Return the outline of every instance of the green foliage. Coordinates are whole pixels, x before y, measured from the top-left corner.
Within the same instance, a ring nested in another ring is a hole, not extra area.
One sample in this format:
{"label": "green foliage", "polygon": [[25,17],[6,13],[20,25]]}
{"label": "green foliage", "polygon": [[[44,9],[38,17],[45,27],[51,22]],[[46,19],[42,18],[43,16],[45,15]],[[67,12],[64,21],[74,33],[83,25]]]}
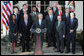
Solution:
{"label": "green foliage", "polygon": [[5,37],[1,40],[4,42],[9,42],[9,36],[7,35],[8,36],[3,36]]}
{"label": "green foliage", "polygon": [[58,1],[58,4],[61,5],[62,5],[62,10],[65,11],[65,1]]}
{"label": "green foliage", "polygon": [[57,2],[61,5],[65,5],[65,1],[59,1]]}
{"label": "green foliage", "polygon": [[13,1],[13,5],[17,4],[19,2],[17,1]]}
{"label": "green foliage", "polygon": [[79,43],[82,48],[83,51],[83,31],[79,34],[77,34],[78,41]]}

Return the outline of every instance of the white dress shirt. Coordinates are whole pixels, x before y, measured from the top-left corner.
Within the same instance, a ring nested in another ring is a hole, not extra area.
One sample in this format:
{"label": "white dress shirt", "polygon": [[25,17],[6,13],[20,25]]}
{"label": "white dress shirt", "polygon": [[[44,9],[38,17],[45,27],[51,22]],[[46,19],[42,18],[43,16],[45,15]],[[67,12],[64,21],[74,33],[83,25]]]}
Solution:
{"label": "white dress shirt", "polygon": [[41,25],[42,20],[40,18],[39,21],[39,25]]}

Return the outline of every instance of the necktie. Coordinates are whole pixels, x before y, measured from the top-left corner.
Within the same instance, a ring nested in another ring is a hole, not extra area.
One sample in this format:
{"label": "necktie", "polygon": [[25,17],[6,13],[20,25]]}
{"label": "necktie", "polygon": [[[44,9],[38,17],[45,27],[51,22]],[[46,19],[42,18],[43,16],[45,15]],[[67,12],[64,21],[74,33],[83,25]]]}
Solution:
{"label": "necktie", "polygon": [[58,21],[58,28],[60,24],[60,21]]}
{"label": "necktie", "polygon": [[61,10],[60,12],[60,17],[61,15]]}
{"label": "necktie", "polygon": [[51,14],[50,17],[51,23],[52,21],[53,16]]}
{"label": "necktie", "polygon": [[39,20],[39,24],[41,27],[41,20]]}
{"label": "necktie", "polygon": [[71,26],[73,23],[73,19],[71,19]]}

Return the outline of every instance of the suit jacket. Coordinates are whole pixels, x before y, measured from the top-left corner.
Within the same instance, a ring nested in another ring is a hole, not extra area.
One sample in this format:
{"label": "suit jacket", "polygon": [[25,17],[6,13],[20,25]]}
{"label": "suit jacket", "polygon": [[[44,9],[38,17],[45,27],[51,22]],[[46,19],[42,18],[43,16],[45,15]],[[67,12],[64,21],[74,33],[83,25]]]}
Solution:
{"label": "suit jacket", "polygon": [[48,31],[46,32],[54,32],[54,31],[53,28],[54,30],[54,26],[56,19],[54,15],[53,14],[53,18],[52,23],[48,14],[45,19],[46,21],[47,29]]}
{"label": "suit jacket", "polygon": [[74,30],[72,34],[76,34],[76,30],[78,26],[78,22],[77,18],[74,18],[72,26],[70,20],[69,21],[67,24],[68,33],[69,33],[71,28],[72,29]]}
{"label": "suit jacket", "polygon": [[69,24],[70,18],[70,13],[68,17],[67,18],[65,13],[65,20],[64,18],[65,24],[65,33],[67,36],[68,32],[66,32],[70,29],[67,29],[68,24],[67,26],[68,22]]}
{"label": "suit jacket", "polygon": [[32,18],[33,22],[38,18],[38,13],[37,11],[35,16],[33,12],[31,13],[30,14]]}
{"label": "suit jacket", "polygon": [[[46,25],[45,20],[42,19],[41,26],[39,24],[39,20],[37,18],[36,22],[35,20],[31,28],[34,29],[38,28],[42,29],[46,28]],[[44,37],[43,33],[40,33],[41,39],[43,42]],[[36,41],[36,38],[37,34],[34,34],[34,41]]]}
{"label": "suit jacket", "polygon": [[59,27],[58,26],[58,21],[56,21],[55,26],[55,33],[58,35],[62,37],[64,34],[65,36],[65,22],[63,21],[61,21]]}
{"label": "suit jacket", "polygon": [[23,39],[28,38],[29,40],[30,33],[30,29],[32,25],[32,21],[30,17],[28,15],[28,20],[27,27],[24,21],[24,17],[22,16],[25,14],[21,14],[20,17],[20,22],[19,31],[22,35],[22,40],[25,40]]}
{"label": "suit jacket", "polygon": [[40,13],[44,14],[44,8],[42,6],[40,12],[38,10],[38,8],[36,8],[36,12]]}
{"label": "suit jacket", "polygon": [[[57,13],[58,9],[57,7],[55,12],[53,11],[54,15]],[[53,6],[52,9],[53,10]]]}
{"label": "suit jacket", "polygon": [[[62,9],[62,15],[61,15],[63,22],[65,18],[65,13]],[[59,10],[58,10],[55,15],[56,15],[56,19],[58,15],[59,17]]]}
{"label": "suit jacket", "polygon": [[45,20],[42,19],[41,26],[39,24],[39,20],[37,20],[39,19],[35,20],[31,28],[34,29],[39,28],[43,29],[46,28],[46,24]]}
{"label": "suit jacket", "polygon": [[18,13],[17,15],[16,21],[17,25],[17,29],[19,29],[19,25],[20,17],[19,19],[20,15]]}
{"label": "suit jacket", "polygon": [[[30,14],[31,12],[31,8],[28,8],[27,13]],[[22,8],[19,12],[19,14],[23,14],[23,10]]]}

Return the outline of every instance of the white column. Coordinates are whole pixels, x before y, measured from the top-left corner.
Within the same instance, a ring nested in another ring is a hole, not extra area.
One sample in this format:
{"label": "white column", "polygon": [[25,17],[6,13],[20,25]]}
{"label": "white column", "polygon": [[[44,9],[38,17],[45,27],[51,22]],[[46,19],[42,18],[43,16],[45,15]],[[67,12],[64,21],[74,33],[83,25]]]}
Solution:
{"label": "white column", "polygon": [[83,1],[75,1],[75,11],[76,17],[78,20],[78,29],[76,30],[83,30]]}
{"label": "white column", "polygon": [[69,7],[68,2],[70,1],[65,1],[65,8],[68,8]]}

